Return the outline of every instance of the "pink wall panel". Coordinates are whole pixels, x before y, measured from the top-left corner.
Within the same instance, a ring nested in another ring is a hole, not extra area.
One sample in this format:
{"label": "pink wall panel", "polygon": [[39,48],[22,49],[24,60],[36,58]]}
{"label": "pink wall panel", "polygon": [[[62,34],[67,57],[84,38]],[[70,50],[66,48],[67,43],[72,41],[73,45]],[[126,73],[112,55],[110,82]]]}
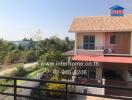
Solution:
{"label": "pink wall panel", "polygon": [[112,53],[116,53],[119,54],[117,53],[125,54],[129,54],[130,52],[130,33],[128,32],[122,32],[118,33],[120,32],[116,33],[117,35],[117,42],[118,40],[117,44],[110,44],[109,41],[110,34],[113,34],[109,32],[107,33],[105,33],[105,48],[111,48],[112,49]]}

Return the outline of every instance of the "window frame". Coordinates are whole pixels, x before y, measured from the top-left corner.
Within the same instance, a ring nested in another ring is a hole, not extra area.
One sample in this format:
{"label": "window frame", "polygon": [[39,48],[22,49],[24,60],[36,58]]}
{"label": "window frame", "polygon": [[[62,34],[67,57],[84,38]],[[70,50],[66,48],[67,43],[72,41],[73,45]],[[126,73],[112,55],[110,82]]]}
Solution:
{"label": "window frame", "polygon": [[[109,43],[110,45],[114,45],[118,44],[117,41],[117,34],[115,33],[113,33],[109,35]],[[111,36],[114,35],[115,35],[115,43],[111,43]]]}
{"label": "window frame", "polygon": [[[95,35],[84,35],[83,38],[83,49],[92,50],[95,50],[95,43],[96,45],[95,40]],[[88,37],[89,40],[86,41],[89,41],[88,43],[85,43],[85,37]],[[90,38],[93,37],[94,37],[94,41],[92,42],[90,42],[91,41]],[[87,45],[87,47],[86,49],[84,45]],[[93,49],[92,49],[91,45],[93,45]]]}

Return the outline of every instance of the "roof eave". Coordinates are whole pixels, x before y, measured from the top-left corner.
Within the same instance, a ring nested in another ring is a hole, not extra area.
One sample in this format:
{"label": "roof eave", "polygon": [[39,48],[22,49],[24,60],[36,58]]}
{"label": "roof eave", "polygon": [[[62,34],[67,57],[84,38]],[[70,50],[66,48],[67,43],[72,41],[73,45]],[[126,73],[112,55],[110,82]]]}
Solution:
{"label": "roof eave", "polygon": [[74,33],[72,32],[76,33],[87,32],[132,32],[132,30],[82,30],[78,31],[74,30],[69,30],[68,32]]}

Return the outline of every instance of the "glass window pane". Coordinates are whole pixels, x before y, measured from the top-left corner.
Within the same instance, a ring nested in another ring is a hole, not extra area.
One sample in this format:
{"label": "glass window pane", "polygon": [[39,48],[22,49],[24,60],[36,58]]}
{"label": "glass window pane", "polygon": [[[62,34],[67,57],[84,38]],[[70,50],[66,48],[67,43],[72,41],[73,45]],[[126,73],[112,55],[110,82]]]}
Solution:
{"label": "glass window pane", "polygon": [[90,44],[89,47],[89,49],[95,49],[95,44]]}
{"label": "glass window pane", "polygon": [[89,43],[89,37],[88,36],[84,36],[84,43]]}
{"label": "glass window pane", "polygon": [[95,37],[94,36],[90,36],[90,43],[95,43]]}
{"label": "glass window pane", "polygon": [[116,36],[117,35],[114,34],[110,35],[110,44],[116,44]]}
{"label": "glass window pane", "polygon": [[90,35],[88,36],[84,36],[83,43],[83,48],[86,49],[95,49],[95,36],[94,35]]}
{"label": "glass window pane", "polygon": [[83,44],[83,48],[86,49],[90,48],[89,47],[88,44]]}

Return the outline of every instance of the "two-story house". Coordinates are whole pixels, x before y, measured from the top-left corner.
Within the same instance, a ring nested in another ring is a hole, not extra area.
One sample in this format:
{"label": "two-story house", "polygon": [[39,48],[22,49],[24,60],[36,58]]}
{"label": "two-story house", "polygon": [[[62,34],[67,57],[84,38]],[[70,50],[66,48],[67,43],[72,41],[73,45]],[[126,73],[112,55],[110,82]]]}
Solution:
{"label": "two-story house", "polygon": [[72,61],[91,62],[99,62],[102,66],[94,69],[96,70],[89,71],[89,75],[86,77],[81,77],[79,81],[79,82],[84,81],[88,82],[89,79],[101,80],[104,78],[107,80],[121,81],[124,82],[128,81],[132,81],[132,14],[125,14],[124,16],[124,8],[119,6],[115,6],[109,9],[111,9],[111,15],[109,16],[91,16],[75,17],[73,21],[69,31],[75,33],[75,46],[74,50],[66,52],[65,54],[70,56],[72,60]]}

